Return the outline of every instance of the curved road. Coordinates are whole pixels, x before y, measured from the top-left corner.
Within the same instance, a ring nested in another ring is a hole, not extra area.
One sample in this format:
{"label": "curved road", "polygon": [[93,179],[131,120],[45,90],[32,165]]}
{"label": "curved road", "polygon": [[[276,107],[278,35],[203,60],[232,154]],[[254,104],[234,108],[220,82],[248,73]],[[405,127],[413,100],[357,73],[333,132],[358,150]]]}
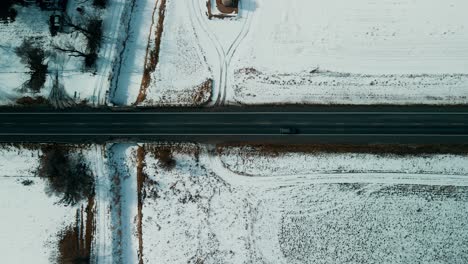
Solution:
{"label": "curved road", "polygon": [[[136,111],[131,112],[119,111],[48,112],[16,112],[3,110],[0,114],[0,142],[97,142],[130,140],[137,141],[185,140],[207,142],[244,142],[251,141],[263,143],[270,142],[297,143],[413,143],[421,144],[444,143],[468,143],[468,110],[464,108],[446,110],[446,108],[407,108],[394,108],[384,107],[382,111],[377,107],[370,108],[336,107],[318,107],[316,108],[296,108],[289,111],[276,112],[277,108],[269,108],[276,111],[267,111],[263,108],[252,110],[242,108],[224,109],[216,111],[208,110],[174,110],[170,113],[166,110]],[[296,128],[298,133],[291,135],[280,135],[280,128]]]}

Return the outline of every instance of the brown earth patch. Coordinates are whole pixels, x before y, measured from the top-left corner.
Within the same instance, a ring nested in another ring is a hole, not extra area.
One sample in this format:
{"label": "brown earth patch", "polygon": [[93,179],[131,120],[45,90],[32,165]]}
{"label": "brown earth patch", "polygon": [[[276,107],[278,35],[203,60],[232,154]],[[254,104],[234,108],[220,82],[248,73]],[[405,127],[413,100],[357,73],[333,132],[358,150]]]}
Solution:
{"label": "brown earth patch", "polygon": [[212,79],[207,79],[200,84],[196,86],[182,90],[166,90],[159,100],[148,99],[144,101],[144,105],[155,106],[176,107],[185,106],[198,107],[207,105],[212,99]]}
{"label": "brown earth patch", "polygon": [[166,0],[162,0],[159,7],[159,11],[157,24],[155,32],[155,40],[154,47],[151,48],[149,41],[148,44],[145,59],[145,66],[139,93],[136,102],[133,104],[136,105],[144,101],[146,97],[147,89],[149,87],[151,80],[151,75],[155,70],[158,63],[159,59],[160,48],[163,30],[165,16],[166,6]]}
{"label": "brown earth patch", "polygon": [[176,166],[176,162],[174,158],[173,157],[173,151],[171,147],[169,146],[163,146],[159,148],[158,148],[153,152],[156,158],[159,160],[161,167],[167,170],[171,170]]}
{"label": "brown earth patch", "polygon": [[[67,264],[81,264],[90,263],[91,259],[91,245],[94,238],[95,230],[95,210],[94,203],[95,205],[94,197],[89,197],[87,206],[76,210],[76,221],[74,225],[67,227],[59,234],[57,262]],[[86,215],[86,219],[84,219],[84,215]]]}
{"label": "brown earth patch", "polygon": [[169,142],[167,143],[147,144],[146,143],[145,148],[147,152],[153,154],[157,159],[159,156],[159,152],[163,150],[164,151],[168,151],[172,153],[178,152],[179,153],[184,153],[199,156],[200,149],[198,144],[190,143],[185,143]]}
{"label": "brown earth patch", "polygon": [[378,154],[387,154],[401,156],[414,156],[432,154],[458,154],[456,155],[468,154],[468,144],[452,145],[342,145],[314,144],[292,145],[264,144],[218,144],[217,149],[218,153],[221,153],[225,150],[232,147],[249,147],[254,151],[267,156],[277,156],[286,153],[355,153]]}
{"label": "brown earth patch", "polygon": [[195,86],[195,91],[193,97],[194,105],[197,106],[201,106],[206,104],[210,102],[211,100],[213,79],[209,79],[204,82],[196,87]]}
{"label": "brown earth patch", "polygon": [[144,167],[146,166],[145,161],[146,152],[145,148],[140,146],[137,150],[137,196],[138,202],[137,223],[138,245],[138,254],[139,264],[143,264],[143,237],[142,223],[143,213],[142,215],[143,201],[145,196],[145,192],[144,185],[147,179],[147,176],[144,171]]}
{"label": "brown earth patch", "polygon": [[18,98],[16,101],[17,104],[24,106],[32,106],[47,105],[49,104],[46,98],[42,97],[43,96],[36,97],[32,98],[34,97],[25,96],[25,97]]}

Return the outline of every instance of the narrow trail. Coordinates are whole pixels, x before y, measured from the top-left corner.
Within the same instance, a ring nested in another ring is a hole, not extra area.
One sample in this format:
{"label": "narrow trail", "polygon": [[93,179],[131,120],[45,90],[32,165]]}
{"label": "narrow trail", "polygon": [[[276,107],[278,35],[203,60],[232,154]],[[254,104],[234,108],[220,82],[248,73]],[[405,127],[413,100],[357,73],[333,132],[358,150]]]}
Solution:
{"label": "narrow trail", "polygon": [[132,20],[132,16],[137,1],[133,0],[127,5],[129,5],[125,15],[127,16],[124,26],[125,28],[124,33],[125,31],[125,37],[123,38],[118,56],[116,59],[116,64],[114,70],[115,76],[113,76],[110,82],[111,86],[109,90],[108,101],[112,104],[116,105],[120,105],[121,103],[116,102],[115,99],[117,93],[120,92],[119,88],[119,84],[122,68],[122,64],[124,59],[124,55],[128,41],[130,37],[130,29]]}
{"label": "narrow trail", "polygon": [[110,79],[116,52],[116,48],[121,25],[121,17],[125,7],[127,4],[125,0],[112,0],[112,2],[107,5],[112,8],[110,12],[112,14],[107,14],[108,20],[103,21],[103,31],[111,33],[103,36],[103,40],[99,54],[99,60],[103,61],[102,68],[97,71],[98,80],[96,82],[93,93],[93,105],[97,106],[105,104],[107,100],[106,96],[102,96],[103,90],[109,91],[113,90],[108,86],[111,84]]}
{"label": "narrow trail", "polygon": [[244,6],[244,1],[239,2],[240,7],[238,8],[243,12],[238,14],[242,17],[244,12],[246,13],[245,17],[245,21],[239,34],[230,46],[225,57],[226,62],[225,69],[224,83],[222,96],[221,100],[219,104],[223,105],[226,104],[226,100],[228,89],[228,69],[230,71],[231,61],[236,52],[238,48],[250,31],[252,20],[253,14],[252,16],[252,11],[254,8],[254,4],[252,0],[248,0],[246,9]]}
{"label": "narrow trail", "polygon": [[92,259],[92,263],[107,264],[113,264],[112,245],[111,241],[112,233],[111,221],[109,212],[110,210],[110,202],[109,198],[110,188],[110,179],[107,172],[103,149],[105,150],[106,146],[96,145],[95,150],[94,170],[96,174],[95,201],[96,201],[95,210],[96,221],[95,239],[92,243],[92,249],[91,253]]}
{"label": "narrow trail", "polygon": [[110,214],[112,222],[112,238],[109,243],[112,243],[113,263],[138,263],[138,238],[134,232],[135,220],[137,217],[137,192],[136,163],[128,156],[138,148],[137,144],[125,143],[116,143],[108,148],[109,170],[109,175],[112,175],[113,182],[110,196],[112,200],[112,209]]}

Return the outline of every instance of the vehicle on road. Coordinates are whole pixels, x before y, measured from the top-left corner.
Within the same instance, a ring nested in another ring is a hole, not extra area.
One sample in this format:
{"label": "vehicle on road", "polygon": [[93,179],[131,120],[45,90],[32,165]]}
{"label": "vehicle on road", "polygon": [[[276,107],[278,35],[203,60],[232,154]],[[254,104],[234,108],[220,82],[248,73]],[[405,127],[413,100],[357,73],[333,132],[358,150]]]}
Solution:
{"label": "vehicle on road", "polygon": [[298,129],[291,127],[281,127],[280,130],[280,134],[296,134],[298,133]]}

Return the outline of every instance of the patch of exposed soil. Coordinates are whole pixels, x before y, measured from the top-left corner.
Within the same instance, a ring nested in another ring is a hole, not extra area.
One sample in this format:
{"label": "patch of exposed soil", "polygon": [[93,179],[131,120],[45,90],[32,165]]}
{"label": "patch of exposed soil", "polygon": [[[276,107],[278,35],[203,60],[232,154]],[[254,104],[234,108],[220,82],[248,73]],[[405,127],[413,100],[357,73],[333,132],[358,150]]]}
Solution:
{"label": "patch of exposed soil", "polygon": [[212,90],[212,86],[213,82],[212,79],[209,79],[204,82],[196,87],[194,93],[193,97],[194,105],[199,106],[204,105],[209,103],[211,99]]}
{"label": "patch of exposed soil", "polygon": [[137,223],[138,245],[138,254],[139,264],[143,264],[143,241],[142,220],[143,216],[142,212],[143,202],[145,195],[144,184],[147,180],[147,176],[144,171],[146,151],[144,147],[139,147],[137,150],[137,196],[138,202]]}
{"label": "patch of exposed soil", "polygon": [[151,75],[155,70],[158,63],[159,59],[160,48],[163,30],[165,16],[166,6],[166,0],[162,0],[159,7],[159,11],[157,24],[155,32],[155,41],[154,45],[150,45],[150,43],[148,43],[145,59],[145,68],[143,74],[142,80],[139,93],[136,101],[134,104],[136,105],[144,101],[146,97],[147,89],[151,81]]}
{"label": "patch of exposed soil", "polygon": [[17,104],[24,106],[36,106],[45,105],[49,105],[47,99],[41,96],[32,98],[34,97],[25,96],[25,97],[18,98],[16,101]]}
{"label": "patch of exposed soil", "polygon": [[93,240],[95,232],[95,210],[94,203],[95,205],[94,197],[89,197],[87,207],[82,206],[77,210],[76,217],[76,221],[74,225],[67,227],[61,232],[59,234],[57,262],[65,264],[84,264],[90,263],[91,251],[91,244]]}
{"label": "patch of exposed soil", "polygon": [[199,85],[181,90],[174,89],[172,90],[165,90],[164,94],[160,98],[156,100],[150,99],[143,101],[144,105],[154,106],[161,105],[169,107],[174,106],[189,106],[198,107],[207,105],[211,101],[212,91],[212,79],[208,79],[199,84]]}
{"label": "patch of exposed soil", "polygon": [[172,153],[177,152],[194,155],[197,159],[197,161],[200,153],[199,145],[195,144],[183,143],[159,143],[157,144],[151,144],[145,145],[146,152],[148,153],[152,153],[156,158],[160,159],[161,157],[161,152],[169,152],[172,157]]}

